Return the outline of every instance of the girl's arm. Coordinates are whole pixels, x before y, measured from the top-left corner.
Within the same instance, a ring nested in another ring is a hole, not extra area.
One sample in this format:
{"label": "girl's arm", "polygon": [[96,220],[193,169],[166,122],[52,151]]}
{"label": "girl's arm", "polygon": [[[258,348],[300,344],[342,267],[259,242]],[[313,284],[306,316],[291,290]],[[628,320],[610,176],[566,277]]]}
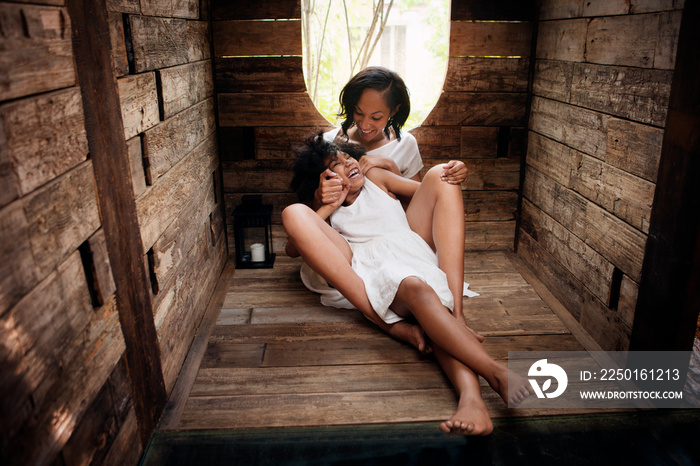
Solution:
{"label": "girl's arm", "polygon": [[385,170],[372,169],[365,174],[370,180],[394,196],[400,198],[406,198],[410,199],[414,194],[420,185],[420,182],[412,179],[408,179]]}

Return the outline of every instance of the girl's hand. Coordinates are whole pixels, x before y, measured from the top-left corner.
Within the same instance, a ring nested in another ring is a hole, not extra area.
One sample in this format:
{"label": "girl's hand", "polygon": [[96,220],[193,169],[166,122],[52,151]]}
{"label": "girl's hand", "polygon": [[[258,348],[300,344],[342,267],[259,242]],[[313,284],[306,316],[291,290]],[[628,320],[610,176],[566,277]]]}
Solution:
{"label": "girl's hand", "polygon": [[396,174],[401,175],[401,173],[398,167],[394,161],[388,158],[383,157],[379,156],[369,156],[365,155],[359,159],[359,164],[363,174],[366,175],[369,170],[376,167],[385,169],[390,171]]}
{"label": "girl's hand", "polygon": [[320,176],[319,185],[315,193],[315,198],[319,205],[324,205],[333,203],[338,199],[343,189],[341,178],[335,173],[329,169],[326,169]]}
{"label": "girl's hand", "polygon": [[[340,177],[329,169],[326,169],[321,175],[321,180],[333,181],[339,183],[340,187],[340,191],[332,191],[333,194],[329,194],[327,202],[322,204],[316,211],[316,212],[322,219],[327,220],[331,214],[341,206],[345,200],[350,189],[349,185],[343,185]],[[333,183],[334,186],[337,183]]]}
{"label": "girl's hand", "polygon": [[444,170],[441,176],[442,181],[444,181],[450,184],[460,184],[466,179],[467,173],[467,169],[465,165],[462,161],[452,160],[442,166]]}

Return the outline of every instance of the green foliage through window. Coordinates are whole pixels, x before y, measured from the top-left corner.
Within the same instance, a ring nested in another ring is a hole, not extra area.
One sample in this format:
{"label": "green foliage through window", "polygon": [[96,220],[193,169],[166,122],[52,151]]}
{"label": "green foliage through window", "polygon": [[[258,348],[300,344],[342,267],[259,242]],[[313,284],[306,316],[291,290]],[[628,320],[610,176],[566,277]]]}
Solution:
{"label": "green foliage through window", "polygon": [[446,71],[449,42],[449,0],[302,0],[304,76],[309,94],[319,110],[332,124],[338,124],[337,116],[339,109],[338,97],[343,86],[351,77],[366,66],[377,65],[384,66],[398,72],[406,82],[411,96],[412,112],[406,124],[406,129],[418,126],[427,116],[440,95]]}

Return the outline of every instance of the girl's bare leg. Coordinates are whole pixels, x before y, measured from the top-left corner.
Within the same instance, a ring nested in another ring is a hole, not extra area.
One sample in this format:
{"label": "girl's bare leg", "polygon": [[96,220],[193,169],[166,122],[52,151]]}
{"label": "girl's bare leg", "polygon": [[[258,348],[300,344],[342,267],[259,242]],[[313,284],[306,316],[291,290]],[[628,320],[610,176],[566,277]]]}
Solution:
{"label": "girl's bare leg", "polygon": [[502,398],[508,404],[513,405],[519,403],[530,394],[527,380],[513,376],[509,387],[509,372],[506,366],[495,361],[485,350],[475,335],[463,324],[459,324],[451,314],[448,309],[443,306],[439,298],[432,288],[421,280],[415,277],[408,277],[401,282],[395,299],[391,307],[398,315],[405,316],[409,313],[415,317],[430,339],[434,342],[434,346],[439,346],[453,357],[478,374],[485,378],[489,384]]}
{"label": "girl's bare leg", "polygon": [[420,235],[437,253],[439,266],[447,276],[449,288],[454,296],[455,306],[453,310],[454,316],[463,318],[462,300],[463,294],[464,272],[464,247],[465,241],[464,208],[462,193],[460,185],[449,184],[441,180],[442,166],[437,166],[430,169],[415,193],[406,213],[411,229]]}
{"label": "girl's bare leg", "polygon": [[478,377],[474,372],[437,345],[434,348],[434,353],[438,361],[452,383],[458,394],[459,399],[457,411],[447,420],[441,423],[439,427],[443,432],[464,435],[489,435],[493,430],[493,425],[486,405],[482,397]]}
{"label": "girl's bare leg", "polygon": [[290,239],[286,249],[290,255],[297,256],[301,255],[308,265],[331,284],[362,313],[391,336],[412,345],[422,352],[430,352],[431,348],[427,346],[423,332],[420,328],[403,322],[388,325],[377,315],[368,299],[363,281],[351,268],[352,251],[346,240],[308,207],[302,204],[293,204],[284,209],[282,216],[283,224]]}

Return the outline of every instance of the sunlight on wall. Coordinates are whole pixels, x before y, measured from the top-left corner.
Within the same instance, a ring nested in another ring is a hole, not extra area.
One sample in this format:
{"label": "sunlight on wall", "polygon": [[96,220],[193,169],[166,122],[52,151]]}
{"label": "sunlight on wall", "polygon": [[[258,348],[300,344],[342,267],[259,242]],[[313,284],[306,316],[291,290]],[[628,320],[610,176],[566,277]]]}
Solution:
{"label": "sunlight on wall", "polygon": [[352,0],[302,0],[304,76],[309,94],[323,116],[335,125],[339,124],[337,117],[339,110],[338,98],[343,86],[355,74],[366,66],[379,65],[396,71],[405,81],[410,91],[412,112],[405,126],[407,130],[420,125],[430,112],[440,96],[446,73],[449,44],[450,0]]}

